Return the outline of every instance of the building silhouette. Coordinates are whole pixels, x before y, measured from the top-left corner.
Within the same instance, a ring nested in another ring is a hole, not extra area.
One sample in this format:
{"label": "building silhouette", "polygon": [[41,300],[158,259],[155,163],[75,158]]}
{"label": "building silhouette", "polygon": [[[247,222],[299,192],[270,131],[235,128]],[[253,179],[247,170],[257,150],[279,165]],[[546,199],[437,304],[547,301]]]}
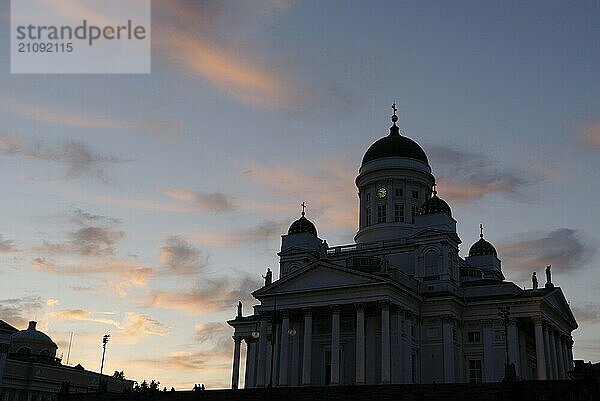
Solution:
{"label": "building silhouette", "polygon": [[[259,301],[249,316],[243,316],[240,304],[237,317],[228,322],[234,329],[234,347],[232,387],[237,388],[240,382],[240,364],[245,364],[244,388],[356,384],[492,382],[503,380],[566,378],[573,365],[571,334],[577,324],[561,289],[552,283],[550,267],[546,270],[546,284],[526,290],[505,279],[496,249],[485,237],[482,226],[479,239],[472,244],[466,257],[459,256],[459,239],[450,206],[436,193],[434,177],[426,154],[418,144],[399,132],[395,107],[390,133],[372,144],[364,155],[356,180],[359,198],[358,229],[353,244],[330,247],[318,234],[316,226],[307,218],[303,203],[301,216],[282,237],[278,280],[265,279],[265,285],[251,294]],[[245,361],[241,361],[242,341],[247,348]]]}

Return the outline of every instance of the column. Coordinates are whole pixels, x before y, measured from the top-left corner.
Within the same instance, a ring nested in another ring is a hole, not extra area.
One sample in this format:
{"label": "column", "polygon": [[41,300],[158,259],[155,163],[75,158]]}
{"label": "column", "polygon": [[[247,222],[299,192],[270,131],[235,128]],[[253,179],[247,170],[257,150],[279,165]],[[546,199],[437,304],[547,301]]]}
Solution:
{"label": "column", "polygon": [[549,328],[547,322],[544,322],[543,327],[544,341],[544,345],[546,360],[546,379],[552,379],[553,377],[552,360],[552,356],[550,348],[549,333]]}
{"label": "column", "polygon": [[312,314],[311,310],[307,308],[308,309],[304,309],[304,333],[303,356],[303,361],[302,384],[305,385],[311,385],[311,369],[312,359],[311,355],[312,339]]}
{"label": "column", "polygon": [[264,317],[260,322],[259,336],[258,345],[258,361],[256,374],[255,387],[265,387],[267,354],[268,350],[267,341],[267,321]]}
{"label": "column", "polygon": [[355,374],[356,378],[355,380],[356,384],[365,384],[365,330],[364,309],[365,305],[359,302],[356,306],[356,370]]}
{"label": "column", "polygon": [[555,331],[551,328],[548,329],[549,347],[551,357],[552,373],[552,378],[557,380],[558,376],[558,372],[556,347],[554,346],[556,345],[555,340]]}
{"label": "column", "polygon": [[380,304],[381,310],[381,383],[384,384],[389,384],[391,371],[390,370],[391,357],[390,344],[390,306],[389,302],[383,302]]}
{"label": "column", "polygon": [[451,316],[442,316],[443,347],[444,378],[444,383],[454,383],[454,354],[453,325]]}
{"label": "column", "polygon": [[516,319],[510,318],[508,322],[507,329],[508,352],[509,358],[510,363],[514,364],[517,377],[521,377],[520,364],[519,341],[518,328]]}
{"label": "column", "polygon": [[537,376],[538,380],[542,380],[547,378],[546,369],[546,363],[544,341],[544,337],[542,320],[539,318],[533,318],[535,337],[536,354]]}
{"label": "column", "polygon": [[404,359],[404,383],[412,383],[417,381],[412,376],[412,367],[413,363],[412,358],[412,331],[413,319],[410,313],[407,310],[404,315],[403,345],[404,347],[403,351]]}
{"label": "column", "polygon": [[569,360],[567,346],[567,337],[568,336],[565,335],[561,336],[561,348],[563,356],[563,360],[564,366],[565,378],[569,378],[569,373],[572,369],[569,365]]}
{"label": "column", "polygon": [[483,360],[484,358],[483,364],[484,362],[483,382],[491,382],[495,381],[494,375],[493,354],[493,341],[492,320],[483,320],[482,323],[483,349],[484,353]]}
{"label": "column", "polygon": [[[296,335],[291,338],[292,342],[291,371],[291,377],[289,385],[293,386],[297,386],[301,383],[300,372],[300,333],[303,333],[300,321],[296,321]],[[291,325],[294,327],[294,324]]]}
{"label": "column", "polygon": [[9,348],[9,344],[0,344],[0,388],[2,387],[2,383],[4,375],[5,366],[7,358]]}
{"label": "column", "polygon": [[403,355],[402,330],[402,317],[403,311],[397,307],[392,308],[391,323],[391,331],[396,334],[392,336],[392,340],[391,355],[395,356],[391,360],[391,382],[395,384],[403,383],[403,361],[404,355]]}
{"label": "column", "polygon": [[233,358],[232,379],[232,389],[237,389],[239,385],[239,373],[240,363],[241,341],[241,337],[234,336],[234,354]]}
{"label": "column", "polygon": [[255,339],[250,337],[245,339],[247,346],[246,360],[245,379],[245,388],[251,388],[255,387],[255,379],[256,351],[257,343]]}
{"label": "column", "polygon": [[271,329],[271,333],[270,340],[271,338],[270,350],[272,354],[270,357],[269,364],[270,368],[266,382],[268,385],[277,386],[278,384],[279,369],[277,364],[279,360],[279,353],[280,349],[277,345],[281,343],[280,332],[280,324],[274,322]]}
{"label": "column", "polygon": [[568,360],[569,362],[569,370],[573,370],[573,347],[574,341],[569,337],[567,341]]}
{"label": "column", "polygon": [[287,310],[282,313],[282,319],[280,339],[280,362],[279,379],[278,384],[281,386],[287,386],[288,382],[288,366],[289,344],[289,314]]}
{"label": "column", "polygon": [[561,379],[565,378],[565,367],[561,343],[562,343],[562,335],[558,330],[555,334],[555,344],[557,359],[557,378]]}
{"label": "column", "polygon": [[331,307],[332,313],[331,356],[331,385],[338,385],[340,382],[339,357],[340,351],[340,309],[339,305],[335,305]]}

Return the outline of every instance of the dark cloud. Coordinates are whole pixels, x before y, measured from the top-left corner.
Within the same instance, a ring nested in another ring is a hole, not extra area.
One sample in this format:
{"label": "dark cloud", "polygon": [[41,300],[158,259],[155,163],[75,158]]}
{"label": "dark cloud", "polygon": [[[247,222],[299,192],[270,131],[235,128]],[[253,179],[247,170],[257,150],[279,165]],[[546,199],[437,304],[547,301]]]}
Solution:
{"label": "dark cloud", "polygon": [[208,265],[208,259],[204,257],[201,250],[193,246],[183,238],[178,236],[171,236],[165,240],[165,245],[161,247],[160,254],[161,264],[168,269],[170,273],[185,275],[186,274],[194,274],[198,272]]}
{"label": "dark cloud", "polygon": [[27,144],[17,138],[4,135],[0,135],[0,155],[26,158],[53,162],[64,166],[66,178],[77,178],[85,176],[93,178],[105,183],[109,183],[113,181],[107,171],[108,166],[116,163],[120,163],[128,161],[111,155],[102,155],[95,152],[86,145],[79,141],[74,140],[61,142],[55,146],[46,146],[39,143]]}
{"label": "dark cloud", "polygon": [[600,322],[600,304],[596,303],[586,303],[588,304],[576,305],[572,306],[572,309],[578,323],[584,325],[592,325]]}
{"label": "dark cloud", "polygon": [[481,154],[467,152],[440,145],[432,145],[427,148],[428,155],[436,166],[439,166],[436,172],[440,187],[440,191],[445,199],[457,202],[464,202],[479,198],[492,193],[498,193],[511,198],[523,198],[525,188],[540,179],[525,171],[500,167],[497,162]]}
{"label": "dark cloud", "polygon": [[55,253],[75,254],[88,257],[96,257],[113,256],[116,252],[115,246],[124,236],[124,232],[116,230],[110,227],[84,227],[68,233],[70,238],[67,242],[61,243],[52,243],[45,241],[42,249]]}
{"label": "dark cloud", "polygon": [[27,322],[34,319],[35,313],[41,309],[43,305],[43,302],[41,298],[37,296],[24,296],[26,297],[4,299],[0,299],[0,318],[10,324],[17,328],[22,329],[27,326]]}
{"label": "dark cloud", "polygon": [[184,203],[192,210],[205,211],[216,213],[221,213],[230,212],[236,209],[234,198],[228,195],[218,192],[211,193],[200,191],[194,191],[182,188],[167,188],[162,191],[165,195]]}
{"label": "dark cloud", "polygon": [[231,338],[233,329],[225,323],[219,322],[211,322],[209,323],[201,323],[196,325],[196,329],[195,340],[201,345],[207,345],[215,348],[216,349],[228,349],[231,345]]}
{"label": "dark cloud", "polygon": [[256,300],[249,294],[260,287],[260,281],[258,276],[251,276],[242,272],[237,272],[233,278],[229,278],[221,277],[213,279],[206,277],[194,288],[189,290],[151,291],[143,301],[143,305],[147,307],[157,307],[171,309],[182,309],[196,315],[208,312],[222,311],[230,309],[233,314],[238,301],[240,300],[249,306]]}
{"label": "dark cloud", "polygon": [[552,271],[559,274],[569,273],[582,267],[590,261],[595,251],[592,245],[582,232],[568,228],[561,228],[550,232],[531,232],[514,235],[510,240],[504,241],[498,244],[499,255],[503,262],[503,269],[508,269],[523,277],[529,276],[533,270],[543,270],[548,265],[552,264]]}
{"label": "dark cloud", "polygon": [[74,208],[72,212],[71,221],[80,227],[68,232],[67,231],[68,241],[61,243],[52,243],[45,240],[42,249],[53,253],[59,253],[74,254],[89,257],[102,257],[115,255],[117,243],[125,236],[125,232],[115,228],[121,221],[105,216],[95,215],[77,208]]}
{"label": "dark cloud", "polygon": [[6,239],[3,239],[3,237],[1,233],[0,235],[0,254],[3,253],[8,253],[17,251],[17,249],[14,243],[14,241]]}
{"label": "dark cloud", "polygon": [[72,210],[71,221],[76,224],[83,226],[92,223],[97,223],[120,224],[122,221],[118,219],[114,218],[90,213],[79,208],[73,207]]}

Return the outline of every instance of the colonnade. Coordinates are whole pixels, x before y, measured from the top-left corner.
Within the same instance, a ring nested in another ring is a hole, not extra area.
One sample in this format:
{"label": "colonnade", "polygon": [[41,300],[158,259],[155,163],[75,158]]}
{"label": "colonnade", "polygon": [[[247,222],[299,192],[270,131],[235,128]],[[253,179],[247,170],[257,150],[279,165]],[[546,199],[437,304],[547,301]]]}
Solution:
{"label": "colonnade", "polygon": [[540,318],[533,319],[535,335],[537,368],[537,379],[559,379],[568,378],[568,374],[573,368],[573,356],[572,349],[573,341],[569,335],[562,332],[556,327],[549,322]]}
{"label": "colonnade", "polygon": [[[378,382],[382,384],[395,382],[404,383],[412,382],[412,347],[411,326],[414,316],[407,311],[397,307],[386,301],[382,301],[375,304],[333,305],[328,308],[329,317],[331,322],[330,338],[326,346],[330,353],[328,378],[330,385],[348,384],[348,377],[353,377],[354,384],[365,384],[367,380],[367,328],[365,312],[368,307],[375,306],[380,324],[379,348],[378,369]],[[245,341],[247,345],[245,372],[245,388],[293,385],[318,385],[323,383],[313,373],[315,352],[322,352],[321,348],[314,350],[313,314],[318,311],[310,308],[299,310],[287,310],[277,311],[279,319],[274,323],[270,321],[270,315],[260,316],[258,323],[258,336],[234,336],[234,347],[232,381],[232,388],[238,388],[240,378],[241,340]],[[355,331],[353,348],[355,363],[353,374],[343,371],[341,356],[341,319],[342,307],[346,313],[348,306],[352,306],[355,314]],[[290,315],[301,313],[302,333],[296,332],[294,341],[296,357],[294,359],[290,347]],[[394,348],[394,358],[402,362],[399,372],[392,378],[392,348]],[[302,349],[301,356],[299,344],[302,338]],[[322,314],[325,309],[319,308],[318,313]],[[272,358],[274,366],[270,368]]]}

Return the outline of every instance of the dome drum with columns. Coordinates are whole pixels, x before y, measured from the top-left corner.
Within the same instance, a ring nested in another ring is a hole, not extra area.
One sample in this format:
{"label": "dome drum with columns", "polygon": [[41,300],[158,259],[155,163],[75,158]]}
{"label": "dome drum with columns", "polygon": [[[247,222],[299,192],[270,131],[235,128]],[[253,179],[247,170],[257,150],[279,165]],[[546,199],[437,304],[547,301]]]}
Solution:
{"label": "dome drum with columns", "polygon": [[[515,371],[508,379],[564,379],[572,367],[572,332],[578,326],[560,288],[550,283],[540,289],[524,289],[505,279],[496,248],[484,238],[482,225],[479,240],[473,243],[467,256],[460,257],[460,240],[450,205],[438,195],[429,161],[423,149],[413,140],[401,135],[394,104],[391,132],[371,145],[364,155],[356,180],[359,196],[358,230],[353,244],[331,246],[318,237],[315,224],[307,219],[303,202],[301,216],[282,237],[278,280],[265,279],[265,285],[252,293],[259,303],[244,317],[240,305],[236,319],[227,322],[235,329],[232,386],[237,388],[243,382],[245,387],[357,384],[491,382],[502,380],[506,372]],[[240,377],[242,343],[246,348],[244,379]],[[498,316],[505,307],[510,316],[506,322]],[[505,370],[507,352],[510,369]]]}

